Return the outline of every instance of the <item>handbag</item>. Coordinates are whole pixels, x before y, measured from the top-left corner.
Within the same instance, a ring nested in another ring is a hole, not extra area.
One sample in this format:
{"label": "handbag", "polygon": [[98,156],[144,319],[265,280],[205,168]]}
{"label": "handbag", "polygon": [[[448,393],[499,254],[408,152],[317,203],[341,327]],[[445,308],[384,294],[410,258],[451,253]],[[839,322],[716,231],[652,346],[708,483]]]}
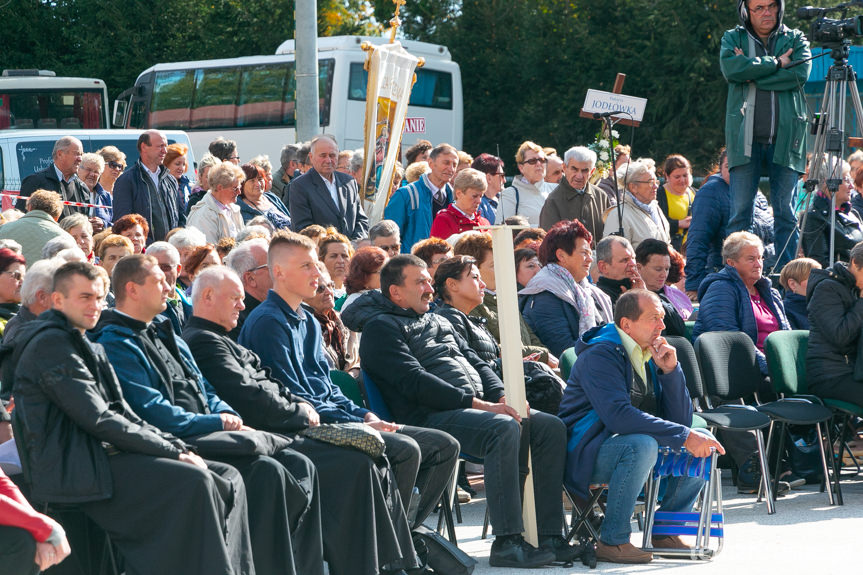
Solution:
{"label": "handbag", "polygon": [[385,443],[379,432],[370,426],[359,422],[349,422],[346,423],[322,424],[302,430],[299,435],[312,439],[339,446],[352,448],[361,451],[376,461],[383,456],[385,451]]}
{"label": "handbag", "polygon": [[477,561],[468,555],[454,544],[435,531],[430,529],[424,525],[420,525],[413,529],[414,544],[422,564],[432,569],[435,574],[446,575],[472,575]]}
{"label": "handbag", "polygon": [[292,441],[290,438],[278,434],[257,430],[252,431],[217,431],[187,438],[183,440],[194,446],[199,455],[204,458],[263,455],[270,456],[289,447]]}

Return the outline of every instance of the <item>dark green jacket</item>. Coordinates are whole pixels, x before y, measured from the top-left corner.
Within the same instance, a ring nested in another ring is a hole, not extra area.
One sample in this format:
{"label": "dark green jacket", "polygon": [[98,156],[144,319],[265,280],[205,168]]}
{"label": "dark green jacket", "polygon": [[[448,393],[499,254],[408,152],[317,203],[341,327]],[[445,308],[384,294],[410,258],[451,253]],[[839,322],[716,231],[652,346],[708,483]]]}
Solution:
{"label": "dark green jacket", "polygon": [[[807,62],[788,69],[778,68],[778,56],[792,48],[791,61],[798,61],[810,57],[809,43],[802,31],[789,28],[782,23],[782,12],[780,11],[778,27],[771,34],[768,53],[776,55],[757,57],[755,45],[759,41],[746,25],[740,25],[725,32],[721,40],[720,57],[720,68],[729,85],[727,98],[725,135],[730,169],[750,162],[753,139],[755,98],[756,89],[774,91],[778,99],[779,115],[773,158],[773,163],[804,173],[805,166],[806,141],[808,117],[803,88],[811,69],[811,63]],[[744,6],[741,10],[741,17],[749,18]],[[740,48],[744,55],[735,55],[734,48]],[[784,2],[780,2],[780,10],[784,9]]]}

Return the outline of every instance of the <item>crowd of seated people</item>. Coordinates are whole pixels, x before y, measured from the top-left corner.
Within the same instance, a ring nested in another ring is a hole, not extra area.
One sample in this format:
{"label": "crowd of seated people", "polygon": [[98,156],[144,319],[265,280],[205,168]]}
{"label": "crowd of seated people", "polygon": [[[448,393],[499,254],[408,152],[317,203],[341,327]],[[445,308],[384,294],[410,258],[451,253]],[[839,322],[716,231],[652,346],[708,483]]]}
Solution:
{"label": "crowd of seated people", "polygon": [[[707,456],[713,448],[732,456],[739,491],[754,494],[760,478],[751,434],[711,435],[690,428],[693,408],[668,334],[697,338],[707,331],[738,331],[750,337],[768,393],[765,339],[776,330],[811,329],[806,358],[812,394],[862,405],[856,361],[863,316],[863,245],[850,164],[845,164],[839,191],[816,190],[796,258],[781,269],[779,295],[764,264],[768,225],[726,235],[729,212],[727,156],[720,152],[718,164],[696,192],[690,161],[671,154],[658,173],[650,159],[630,160],[630,149],[618,163],[622,220],[592,151],[576,145],[562,155],[526,140],[514,156],[518,173],[508,185],[504,160],[486,152],[473,157],[445,143],[422,142],[407,151],[382,221],[370,221],[355,177],[362,172],[362,152],[342,151],[328,134],[282,149],[276,172],[266,155],[243,160],[235,142],[219,137],[198,164],[197,182],[185,177],[190,151],[152,129],[141,134],[135,159],[110,146],[81,158],[76,137],[58,140],[52,159],[71,184],[59,190],[35,189],[0,220],[0,443],[15,435],[22,470],[0,478],[1,529],[0,562],[15,574],[43,571],[90,542],[51,507],[69,504],[107,534],[130,573],[424,574],[413,531],[435,510],[456,472],[459,452],[481,459],[492,530],[491,565],[533,568],[576,558],[582,549],[563,539],[560,494],[564,485],[579,498],[594,481],[609,483],[609,499],[620,503],[607,513],[596,549],[600,560],[638,564],[652,557],[629,544],[629,518],[659,445]],[[500,316],[518,313],[522,359],[556,371],[564,391],[559,414],[516,410],[507,402],[501,377]],[[520,418],[529,416],[539,546],[521,538]],[[514,224],[515,286],[499,286],[488,225]],[[373,379],[390,411],[391,421],[346,397],[333,374]],[[385,445],[386,459],[313,438],[327,426],[358,430]],[[666,495],[665,510],[689,510],[703,483],[679,480]],[[498,290],[517,289],[518,309],[500,310]],[[573,347],[578,358],[571,373],[559,373],[559,357]],[[79,210],[67,204],[86,192],[98,208]],[[830,209],[837,219],[833,254],[828,250]],[[655,547],[687,547],[683,539],[654,540]],[[633,472],[625,482],[610,476],[622,465]],[[799,483],[783,469],[779,489]]]}

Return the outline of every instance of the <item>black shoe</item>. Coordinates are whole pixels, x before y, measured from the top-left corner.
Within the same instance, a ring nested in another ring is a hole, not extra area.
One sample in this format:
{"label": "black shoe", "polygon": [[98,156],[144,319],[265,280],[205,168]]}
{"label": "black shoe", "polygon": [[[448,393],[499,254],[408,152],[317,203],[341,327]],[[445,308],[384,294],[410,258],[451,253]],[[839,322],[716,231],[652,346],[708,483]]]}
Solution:
{"label": "black shoe", "polygon": [[[737,486],[739,494],[752,494],[757,493],[761,482],[761,474],[757,454],[754,454],[748,458],[744,464],[739,470],[737,478]],[[780,480],[774,494],[774,497],[779,497],[787,493],[791,490],[791,486],[788,482]]]}
{"label": "black shoe", "polygon": [[547,536],[541,538],[539,548],[554,553],[556,562],[571,562],[580,558],[583,552],[583,547],[579,545],[570,545],[563,536]]}
{"label": "black shoe", "polygon": [[492,545],[489,560],[489,564],[494,567],[525,568],[537,568],[555,561],[555,553],[542,549],[537,549],[524,540],[521,535],[513,535],[509,536],[497,536]]}

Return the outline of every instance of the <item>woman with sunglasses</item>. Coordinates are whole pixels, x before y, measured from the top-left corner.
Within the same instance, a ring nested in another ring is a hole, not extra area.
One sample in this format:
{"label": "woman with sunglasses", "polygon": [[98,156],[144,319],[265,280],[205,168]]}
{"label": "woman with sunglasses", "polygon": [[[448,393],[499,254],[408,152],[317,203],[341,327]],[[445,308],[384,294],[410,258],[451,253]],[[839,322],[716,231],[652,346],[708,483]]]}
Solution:
{"label": "woman with sunglasses", "polygon": [[10,249],[4,247],[0,252],[0,337],[2,337],[7,322],[18,313],[21,303],[21,289],[25,273],[25,257]]}
{"label": "woman with sunglasses", "polygon": [[541,147],[532,141],[524,141],[519,148],[515,157],[520,174],[514,177],[511,187],[507,187],[500,192],[500,198],[495,219],[495,224],[503,224],[506,218],[516,215],[525,216],[532,227],[539,227],[540,213],[547,197],[557,185],[545,182],[547,158]]}
{"label": "woman with sunglasses", "polygon": [[105,146],[96,153],[104,159],[105,163],[105,168],[102,172],[97,185],[95,194],[98,205],[109,206],[105,208],[93,208],[93,216],[103,219],[106,228],[111,226],[113,219],[112,201],[114,185],[118,177],[122,174],[126,167],[126,155],[115,146]]}

